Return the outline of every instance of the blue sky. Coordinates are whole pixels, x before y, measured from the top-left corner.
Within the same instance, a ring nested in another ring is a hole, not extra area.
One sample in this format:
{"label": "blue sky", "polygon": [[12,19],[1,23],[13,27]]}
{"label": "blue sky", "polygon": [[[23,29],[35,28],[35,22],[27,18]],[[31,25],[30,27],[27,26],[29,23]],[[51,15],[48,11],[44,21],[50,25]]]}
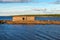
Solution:
{"label": "blue sky", "polygon": [[34,2],[53,2],[57,0],[55,0],[31,0]]}
{"label": "blue sky", "polygon": [[[31,13],[30,14],[41,14],[41,11],[43,11],[42,14],[47,13],[47,14],[56,14],[56,13],[59,14],[60,13],[59,11],[60,11],[60,4],[56,4],[55,2],[56,2],[56,0],[45,0],[45,1],[44,0],[32,0],[32,2],[31,3],[29,2],[29,3],[0,3],[0,16],[2,16],[2,15],[14,15],[14,14],[17,15],[18,14],[19,15]],[[37,11],[37,10],[40,10],[40,11]],[[46,10],[45,10],[46,9]],[[46,12],[45,12],[46,11]]]}

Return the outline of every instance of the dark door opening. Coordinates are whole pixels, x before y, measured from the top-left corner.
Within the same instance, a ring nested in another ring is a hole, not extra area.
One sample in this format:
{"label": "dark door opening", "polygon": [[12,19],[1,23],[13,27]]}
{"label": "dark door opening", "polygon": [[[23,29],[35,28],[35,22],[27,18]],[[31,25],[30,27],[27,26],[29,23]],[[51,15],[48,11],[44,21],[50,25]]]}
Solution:
{"label": "dark door opening", "polygon": [[22,19],[25,20],[25,18]]}

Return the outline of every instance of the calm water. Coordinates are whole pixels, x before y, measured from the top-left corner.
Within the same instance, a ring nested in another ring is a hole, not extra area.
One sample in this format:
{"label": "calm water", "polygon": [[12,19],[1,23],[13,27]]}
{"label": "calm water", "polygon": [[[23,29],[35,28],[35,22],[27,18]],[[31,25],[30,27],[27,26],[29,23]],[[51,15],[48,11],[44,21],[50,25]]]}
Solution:
{"label": "calm water", "polygon": [[[60,40],[60,25],[19,25],[5,24],[0,24],[0,40]],[[12,17],[0,17],[0,20],[12,20]],[[52,20],[60,20],[60,18],[47,18],[43,19],[45,18],[40,18],[41,20],[45,19],[44,20],[48,19],[47,20],[51,19]],[[38,19],[38,18],[37,17],[37,19]]]}

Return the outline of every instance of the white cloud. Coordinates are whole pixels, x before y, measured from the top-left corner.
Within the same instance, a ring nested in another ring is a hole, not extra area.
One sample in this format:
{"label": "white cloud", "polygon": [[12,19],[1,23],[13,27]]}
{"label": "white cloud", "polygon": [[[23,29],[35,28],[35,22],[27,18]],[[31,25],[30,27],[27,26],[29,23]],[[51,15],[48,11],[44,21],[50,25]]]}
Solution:
{"label": "white cloud", "polygon": [[60,4],[60,0],[56,0],[57,1],[51,3],[55,4]]}
{"label": "white cloud", "polygon": [[0,0],[0,2],[30,2],[32,0]]}
{"label": "white cloud", "polygon": [[60,10],[59,12],[60,8],[60,6],[59,5],[51,4],[53,5],[49,4],[48,5],[44,4],[23,4],[23,5],[19,3],[20,4],[14,4],[16,3],[12,4],[14,3],[10,4],[0,4],[0,16],[4,16],[15,15],[19,15],[32,14],[60,14]]}
{"label": "white cloud", "polygon": [[[35,14],[33,15],[37,14],[35,15],[44,14],[57,14],[55,13],[60,14],[60,10],[48,10],[48,8],[45,12],[44,10],[38,11],[30,9],[30,10],[19,11],[17,10],[6,12],[0,12],[0,16],[6,16],[17,15],[30,15]],[[39,10],[39,9],[38,8],[38,10]]]}

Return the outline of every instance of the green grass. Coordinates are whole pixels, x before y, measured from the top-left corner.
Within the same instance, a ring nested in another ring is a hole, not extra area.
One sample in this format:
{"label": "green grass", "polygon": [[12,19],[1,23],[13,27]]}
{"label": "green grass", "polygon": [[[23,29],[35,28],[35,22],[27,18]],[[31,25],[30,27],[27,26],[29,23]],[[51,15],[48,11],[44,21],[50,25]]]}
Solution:
{"label": "green grass", "polygon": [[32,14],[34,15],[13,15],[16,16],[51,16],[56,17],[60,17],[60,14],[38,14],[40,15],[36,14]]}

